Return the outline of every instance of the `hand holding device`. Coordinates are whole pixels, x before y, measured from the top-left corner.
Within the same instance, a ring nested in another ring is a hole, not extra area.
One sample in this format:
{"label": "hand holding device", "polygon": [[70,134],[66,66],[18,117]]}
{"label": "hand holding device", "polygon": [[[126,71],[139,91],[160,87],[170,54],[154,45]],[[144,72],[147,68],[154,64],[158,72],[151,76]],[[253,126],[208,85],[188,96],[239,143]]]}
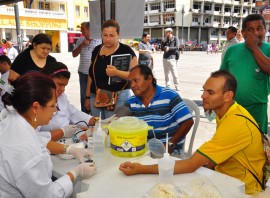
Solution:
{"label": "hand holding device", "polygon": [[86,179],[90,177],[95,174],[96,168],[95,164],[91,163],[84,163],[86,162],[82,163],[78,165],[73,169],[70,172],[73,174],[74,178],[79,177],[83,179]]}
{"label": "hand holding device", "polygon": [[68,125],[66,126],[60,129],[64,130],[63,131],[64,135],[63,137],[65,137],[70,138],[78,129],[76,125]]}
{"label": "hand holding device", "polygon": [[70,145],[71,146],[68,146],[66,150],[66,154],[70,154],[72,155],[82,163],[84,163],[85,162],[84,157],[88,159],[91,159],[92,155],[92,152],[90,150],[86,149],[79,148],[75,148]]}

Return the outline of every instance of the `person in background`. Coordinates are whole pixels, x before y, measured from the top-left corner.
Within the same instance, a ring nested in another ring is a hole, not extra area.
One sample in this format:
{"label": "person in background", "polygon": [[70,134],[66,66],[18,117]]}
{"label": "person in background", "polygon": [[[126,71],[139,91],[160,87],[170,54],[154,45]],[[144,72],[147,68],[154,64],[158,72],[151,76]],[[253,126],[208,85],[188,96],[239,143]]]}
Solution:
{"label": "person in background", "polygon": [[80,86],[80,95],[81,107],[81,111],[85,112],[89,112],[85,109],[85,95],[88,77],[92,54],[93,49],[98,45],[101,44],[101,39],[90,39],[90,22],[83,22],[80,27],[83,37],[79,38],[76,43],[75,47],[72,52],[73,57],[78,57],[76,56],[80,55],[80,61],[78,70]]}
{"label": "person in background", "polygon": [[69,101],[67,97],[64,92],[70,78],[70,73],[66,65],[60,62],[57,62],[46,65],[41,71],[42,73],[50,77],[54,82],[56,86],[57,103],[59,110],[52,117],[49,123],[40,127],[40,131],[51,131],[51,140],[57,140],[63,137],[71,137],[75,132],[79,130],[75,124],[81,121],[87,123],[81,125],[85,127],[83,128],[88,128],[87,124],[93,126],[95,123],[95,117],[80,111],[73,105]]}
{"label": "person in background", "polygon": [[7,41],[6,45],[7,43],[7,55],[11,61],[13,63],[15,59],[18,55],[18,53],[17,48],[16,50],[13,46],[13,43],[11,41]]}
{"label": "person in background", "polygon": [[245,40],[242,34],[241,30],[237,30],[237,32],[236,36],[239,43],[241,43],[245,42]]}
{"label": "person in background", "polygon": [[163,63],[165,79],[166,87],[170,87],[169,76],[170,71],[172,73],[173,79],[176,91],[179,91],[180,89],[179,84],[179,80],[177,68],[176,55],[177,52],[175,51],[179,50],[179,39],[175,36],[173,36],[173,32],[172,28],[166,28],[165,31],[165,39],[163,42],[163,48],[164,52],[163,57]]}
{"label": "person in background", "polygon": [[[82,161],[65,175],[53,182],[51,178],[53,167],[49,152],[46,147],[46,143],[36,130],[38,126],[48,124],[55,111],[57,111],[56,104],[57,100],[55,83],[50,78],[37,72],[24,74],[13,83],[15,89],[12,95],[6,93],[3,101],[5,105],[12,105],[16,109],[14,113],[10,115],[0,122],[0,186],[1,197],[34,198],[38,197],[42,198],[49,197],[70,197],[73,190],[72,182],[77,178],[90,178],[95,172],[95,167],[89,163]],[[60,149],[62,153],[72,153],[79,150],[70,146],[64,145]],[[91,152],[87,151],[87,157],[91,157]]]}
{"label": "person in background", "polygon": [[60,53],[60,46],[58,42],[56,45],[56,52],[59,53]]}
{"label": "person in background", "polygon": [[139,54],[138,63],[141,64],[146,65],[150,68],[153,69],[153,61],[152,52],[153,54],[152,45],[149,43],[151,39],[151,37],[149,33],[143,33],[141,41],[138,46],[139,50]]}
{"label": "person in background", "polygon": [[[201,146],[198,149],[189,159],[175,161],[174,174],[187,173],[193,172],[202,166],[210,168],[227,175],[237,178],[245,183],[245,192],[248,194],[254,194],[262,190],[260,185],[252,174],[254,174],[261,182],[263,177],[263,167],[266,161],[266,159],[262,143],[261,135],[257,127],[245,118],[235,114],[237,114],[245,116],[255,122],[254,118],[250,115],[248,111],[236,102],[234,99],[237,87],[237,82],[233,75],[228,72],[223,70],[224,71],[217,71],[212,73],[203,86],[203,92],[202,96],[204,110],[214,110],[217,116],[216,119],[217,124],[216,131],[212,139]],[[133,163],[127,162],[120,165],[119,169],[127,175],[144,174],[158,174],[158,165],[142,165],[138,163]]]}
{"label": "person in background", "polygon": [[4,45],[2,41],[0,41],[0,55],[6,55],[7,53],[7,51],[5,47],[4,46]]}
{"label": "person in background", "polygon": [[241,43],[231,46],[226,52],[221,64],[220,69],[227,70],[233,74],[237,80],[239,85],[235,98],[238,103],[247,109],[257,122],[264,133],[268,133],[268,113],[267,115],[268,103],[269,87],[270,83],[269,79],[270,69],[270,44],[265,42],[264,41],[266,32],[265,19],[259,14],[250,14],[243,20],[242,29],[242,33],[245,39],[245,43]]}
{"label": "person in background", "polygon": [[26,50],[31,44],[28,37],[25,37],[23,40],[22,51]]}
{"label": "person in background", "polygon": [[[110,111],[104,108],[97,108],[94,106],[94,102],[96,95],[96,87],[104,89],[110,91],[119,91],[118,99],[116,103],[116,107],[124,105],[130,96],[130,91],[127,82],[129,71],[124,71],[118,70],[115,66],[111,65],[111,56],[113,55],[130,54],[131,56],[130,69],[137,64],[137,59],[136,55],[132,49],[128,46],[119,42],[120,32],[120,27],[118,22],[114,20],[107,20],[102,26],[102,38],[103,44],[99,45],[93,50],[92,54],[91,65],[89,69],[89,73],[86,92],[86,98],[85,103],[87,111],[91,109],[92,115],[97,117],[101,114],[101,118],[104,119],[111,117],[114,113],[114,111]],[[109,85],[108,82],[110,76],[116,76],[124,80],[117,82]]]}
{"label": "person in background", "polygon": [[[149,126],[153,126],[155,133],[155,138],[160,139],[165,145],[166,139],[166,133],[168,133],[169,139],[169,152],[179,156],[181,153],[183,145],[185,141],[185,137],[194,123],[192,117],[188,108],[181,98],[178,93],[173,90],[169,88],[160,87],[157,83],[150,68],[144,65],[137,65],[131,69],[128,78],[131,90],[133,91],[134,95],[128,100],[126,105],[129,109],[131,115],[143,120],[148,123]],[[154,137],[152,130],[150,130],[148,134],[148,140]]]}
{"label": "person in background", "polygon": [[226,51],[229,47],[233,45],[238,44],[238,41],[236,37],[237,31],[237,29],[235,27],[231,26],[227,28],[226,33],[226,37],[227,41],[224,47],[223,48],[221,59],[222,60],[224,56]]}
{"label": "person in background", "polygon": [[11,63],[10,59],[6,56],[4,55],[0,55],[0,71],[1,75],[0,82],[0,91],[1,95],[0,100],[0,112],[4,109],[4,105],[2,101],[2,97],[7,90],[8,88],[8,79]]}
{"label": "person in background", "polygon": [[49,55],[50,52],[52,47],[52,42],[49,36],[43,33],[40,33],[35,36],[32,41],[32,46],[31,44],[28,48],[18,55],[14,62],[12,63],[9,77],[9,81],[11,82],[17,79],[19,76],[24,74],[30,71],[40,71],[45,65],[49,63],[56,62],[55,58]]}

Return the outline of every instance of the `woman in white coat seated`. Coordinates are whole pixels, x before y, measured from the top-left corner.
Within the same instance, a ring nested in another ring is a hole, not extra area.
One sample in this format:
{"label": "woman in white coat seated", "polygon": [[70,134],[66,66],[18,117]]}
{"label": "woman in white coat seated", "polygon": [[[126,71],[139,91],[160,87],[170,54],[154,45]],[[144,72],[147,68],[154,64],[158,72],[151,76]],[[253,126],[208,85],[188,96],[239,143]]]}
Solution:
{"label": "woman in white coat seated", "polygon": [[[14,90],[12,94],[6,93],[2,99],[5,105],[12,105],[15,110],[3,120],[0,123],[0,197],[10,198],[14,197],[18,198],[22,197],[33,198],[45,198],[69,197],[73,191],[73,187],[72,183],[76,177],[88,178],[95,172],[95,167],[89,163],[85,163],[81,160],[82,163],[78,165],[65,175],[53,182],[51,179],[53,166],[50,157],[50,153],[44,140],[36,130],[38,126],[44,125],[48,124],[54,113],[57,111],[56,106],[57,100],[56,91],[56,87],[53,81],[45,75],[37,73],[28,73],[20,77],[14,84]],[[81,157],[86,154],[89,158],[91,153],[85,149],[77,149],[70,146],[58,144],[54,143],[58,146],[54,147],[59,152],[70,154],[78,154],[80,150],[84,152]]]}
{"label": "woman in white coat seated", "polygon": [[51,131],[51,139],[54,140],[60,139],[62,137],[70,137],[77,131],[81,129],[73,124],[79,123],[83,126],[87,127],[87,125],[93,126],[95,123],[95,117],[94,117],[79,110],[73,105],[69,102],[67,97],[65,93],[64,93],[66,85],[68,84],[70,77],[70,73],[66,65],[60,62],[57,62],[46,65],[41,71],[42,73],[50,77],[54,81],[56,86],[57,100],[58,111],[54,114],[49,124],[41,127],[40,131]]}

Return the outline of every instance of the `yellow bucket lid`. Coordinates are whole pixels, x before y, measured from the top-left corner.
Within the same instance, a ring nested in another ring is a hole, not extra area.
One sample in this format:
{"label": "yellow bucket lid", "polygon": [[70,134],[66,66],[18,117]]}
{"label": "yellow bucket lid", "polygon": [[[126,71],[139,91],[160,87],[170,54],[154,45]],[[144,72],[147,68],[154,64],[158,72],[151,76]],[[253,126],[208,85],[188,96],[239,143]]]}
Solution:
{"label": "yellow bucket lid", "polygon": [[146,122],[135,117],[129,116],[124,116],[126,117],[122,117],[112,122],[108,125],[108,129],[109,129],[121,132],[137,132],[142,130],[146,130],[151,129],[150,128]]}

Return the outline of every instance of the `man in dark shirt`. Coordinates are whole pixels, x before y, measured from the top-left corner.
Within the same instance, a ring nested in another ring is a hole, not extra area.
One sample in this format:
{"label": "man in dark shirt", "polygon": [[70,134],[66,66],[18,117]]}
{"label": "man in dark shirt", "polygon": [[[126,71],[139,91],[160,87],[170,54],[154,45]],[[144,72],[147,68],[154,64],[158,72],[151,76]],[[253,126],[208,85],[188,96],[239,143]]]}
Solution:
{"label": "man in dark shirt", "polygon": [[177,37],[172,34],[173,31],[172,28],[166,28],[165,31],[165,39],[163,42],[163,49],[164,53],[163,58],[163,64],[165,77],[166,87],[170,87],[169,76],[170,71],[172,73],[173,79],[176,91],[179,91],[179,81],[177,69],[176,64],[177,66],[176,54],[179,53],[179,41]]}

